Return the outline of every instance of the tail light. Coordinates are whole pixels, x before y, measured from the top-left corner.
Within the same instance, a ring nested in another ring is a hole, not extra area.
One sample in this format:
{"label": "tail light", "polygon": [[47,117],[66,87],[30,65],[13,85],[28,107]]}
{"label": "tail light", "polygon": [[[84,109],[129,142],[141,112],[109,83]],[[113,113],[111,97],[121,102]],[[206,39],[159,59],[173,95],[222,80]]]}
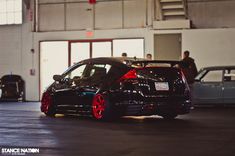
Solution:
{"label": "tail light", "polygon": [[119,81],[123,81],[129,79],[136,79],[137,78],[137,74],[135,69],[133,69],[129,71],[120,78]]}

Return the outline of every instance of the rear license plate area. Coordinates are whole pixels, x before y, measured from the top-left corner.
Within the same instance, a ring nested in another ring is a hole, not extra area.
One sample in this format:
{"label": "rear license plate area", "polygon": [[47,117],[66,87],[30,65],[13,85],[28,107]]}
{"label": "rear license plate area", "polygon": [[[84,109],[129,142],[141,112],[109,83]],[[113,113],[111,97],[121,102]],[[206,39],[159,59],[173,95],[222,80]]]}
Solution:
{"label": "rear license plate area", "polygon": [[168,82],[155,82],[155,87],[156,91],[169,91],[169,86]]}

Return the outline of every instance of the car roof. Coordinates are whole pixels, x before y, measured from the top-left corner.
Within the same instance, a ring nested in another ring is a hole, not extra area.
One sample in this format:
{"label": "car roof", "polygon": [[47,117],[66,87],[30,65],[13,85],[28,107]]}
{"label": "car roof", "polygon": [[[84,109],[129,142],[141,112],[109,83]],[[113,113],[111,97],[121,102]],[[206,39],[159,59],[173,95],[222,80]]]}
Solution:
{"label": "car roof", "polygon": [[79,64],[84,63],[107,63],[117,65],[123,66],[124,65],[126,66],[122,61],[114,57],[100,57],[96,58],[92,58],[84,60],[80,62],[79,63]]}
{"label": "car roof", "polygon": [[14,78],[19,78],[20,80],[21,76],[20,75],[8,74],[10,75],[5,75],[1,77],[1,79]]}
{"label": "car roof", "polygon": [[176,64],[180,63],[180,61],[164,60],[147,60],[142,58],[130,57],[122,58],[124,57],[99,57],[97,58],[92,58],[84,60],[80,62],[79,61],[79,65],[81,63],[104,63],[115,64],[121,66],[130,66],[134,64],[143,64],[145,67],[147,64],[156,63],[162,63],[171,64],[169,65],[174,66]]}
{"label": "car roof", "polygon": [[202,68],[202,70],[216,70],[229,69],[235,69],[235,66],[229,66],[231,65],[227,66],[210,66]]}
{"label": "car roof", "polygon": [[1,77],[1,81],[17,81],[22,80],[22,77],[19,75],[15,75],[11,74],[9,75],[5,75]]}
{"label": "car roof", "polygon": [[[158,61],[156,60],[154,60],[150,61],[142,58],[130,57],[122,58],[124,57],[98,57],[96,58],[91,58],[83,60],[69,67],[63,74],[64,75],[70,71],[73,70],[79,66],[79,65],[92,63],[103,64],[108,64],[116,66],[120,68],[133,68],[138,67],[139,69],[139,66],[135,66],[136,63],[142,63],[143,67],[147,66],[145,65],[151,63]],[[169,61],[160,60],[161,64],[163,61],[164,63],[166,62],[172,66],[172,62],[178,62],[176,61],[172,61],[170,64]]]}

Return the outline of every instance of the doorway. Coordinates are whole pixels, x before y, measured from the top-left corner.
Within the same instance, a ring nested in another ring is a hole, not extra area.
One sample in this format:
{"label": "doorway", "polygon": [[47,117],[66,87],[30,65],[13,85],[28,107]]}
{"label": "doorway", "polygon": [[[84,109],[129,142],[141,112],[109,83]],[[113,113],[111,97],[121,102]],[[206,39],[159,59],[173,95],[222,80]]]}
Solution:
{"label": "doorway", "polygon": [[40,97],[47,87],[54,81],[53,79],[53,75],[58,74],[62,74],[68,67],[73,65],[82,60],[87,59],[93,57],[111,57],[112,55],[112,40],[104,41],[98,41],[94,40],[96,41],[44,41],[40,42],[40,87],[39,85],[40,91]]}
{"label": "doorway", "polygon": [[111,57],[112,55],[112,40],[92,40],[90,41],[70,41],[69,44],[70,48],[69,54],[70,52],[70,56],[69,61],[70,59],[69,65],[72,65],[82,60],[90,58],[101,57]]}
{"label": "doorway", "polygon": [[181,34],[157,34],[155,35],[154,36],[154,58],[158,60],[180,60],[181,58]]}
{"label": "doorway", "polygon": [[53,75],[58,74],[62,74],[68,67],[73,65],[82,60],[90,58],[101,57],[121,57],[122,52],[126,52],[129,57],[137,57],[142,58],[144,55],[144,41],[143,37],[138,39],[111,39],[89,40],[67,41],[41,41],[40,44],[40,97],[43,92],[53,81]]}
{"label": "doorway", "polygon": [[80,61],[85,59],[90,58],[90,43],[88,42],[72,42],[74,43],[70,43],[70,48],[71,46],[70,51],[71,51],[70,54],[71,59],[70,60],[70,65],[73,65]]}
{"label": "doorway", "polygon": [[127,53],[127,56],[130,57],[144,58],[144,39],[142,38],[138,39],[117,39],[113,40],[113,56],[116,57],[121,57],[122,53]]}
{"label": "doorway", "polygon": [[45,42],[40,42],[40,94],[41,96],[43,92],[53,81],[53,75],[57,74],[61,74],[67,69],[69,64],[68,55],[68,42],[66,41],[49,41]]}

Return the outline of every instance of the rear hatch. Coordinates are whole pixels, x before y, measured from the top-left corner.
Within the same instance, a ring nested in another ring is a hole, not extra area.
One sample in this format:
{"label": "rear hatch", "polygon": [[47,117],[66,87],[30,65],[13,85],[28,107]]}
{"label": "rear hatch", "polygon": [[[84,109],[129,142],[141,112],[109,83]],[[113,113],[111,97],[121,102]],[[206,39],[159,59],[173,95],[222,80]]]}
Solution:
{"label": "rear hatch", "polygon": [[138,86],[144,95],[156,95],[161,96],[176,95],[184,95],[186,88],[187,90],[187,85],[185,81],[184,77],[180,69],[171,67],[146,67],[144,68],[135,68],[136,72],[139,82]]}

